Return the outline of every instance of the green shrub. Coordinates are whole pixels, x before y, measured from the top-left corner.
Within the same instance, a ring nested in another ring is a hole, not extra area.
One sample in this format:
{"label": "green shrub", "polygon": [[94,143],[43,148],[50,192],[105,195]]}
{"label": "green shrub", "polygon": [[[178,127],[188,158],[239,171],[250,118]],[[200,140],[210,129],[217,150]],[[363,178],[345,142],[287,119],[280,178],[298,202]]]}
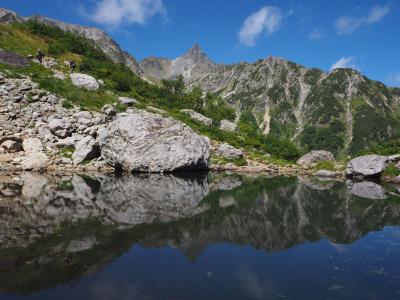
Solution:
{"label": "green shrub", "polygon": [[399,175],[400,175],[400,171],[396,166],[396,164],[392,163],[390,163],[384,171],[383,174],[384,176],[395,177]]}
{"label": "green shrub", "polygon": [[330,161],[321,161],[323,162],[318,162],[314,168],[316,170],[328,170],[333,171],[335,170],[335,166],[334,162]]}

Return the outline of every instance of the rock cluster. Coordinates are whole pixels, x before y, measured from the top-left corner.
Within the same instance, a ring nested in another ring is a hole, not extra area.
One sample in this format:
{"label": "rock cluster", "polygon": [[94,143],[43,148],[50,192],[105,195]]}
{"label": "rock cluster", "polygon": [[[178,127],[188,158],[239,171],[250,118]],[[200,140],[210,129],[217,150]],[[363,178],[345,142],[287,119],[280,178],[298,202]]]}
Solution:
{"label": "rock cluster", "polygon": [[[63,157],[62,153],[65,148],[76,149],[72,157],[74,163],[78,164],[86,159],[92,159],[99,155],[94,141],[97,135],[97,130],[108,120],[104,114],[94,112],[82,111],[76,108],[72,109],[63,108],[61,104],[63,99],[46,91],[39,89],[35,83],[28,77],[17,79],[6,78],[0,75],[0,145],[0,162],[2,162],[2,169],[8,168],[30,170],[41,170],[53,166],[72,166],[72,161],[70,157]],[[95,167],[105,167],[104,162],[92,162]]]}
{"label": "rock cluster", "polygon": [[[208,138],[199,136],[188,127],[179,121],[141,110],[128,109],[128,113],[117,114],[115,107],[106,104],[100,112],[81,111],[79,108],[67,109],[61,106],[63,99],[46,91],[38,89],[37,85],[27,77],[19,79],[11,79],[0,76],[0,137],[0,160],[2,169],[43,170],[69,167],[73,169],[77,165],[90,161],[88,168],[120,167],[127,171],[150,172],[169,172],[181,170],[208,169],[210,143]],[[133,99],[124,98],[125,104],[135,103]],[[90,87],[85,82],[83,86]]]}

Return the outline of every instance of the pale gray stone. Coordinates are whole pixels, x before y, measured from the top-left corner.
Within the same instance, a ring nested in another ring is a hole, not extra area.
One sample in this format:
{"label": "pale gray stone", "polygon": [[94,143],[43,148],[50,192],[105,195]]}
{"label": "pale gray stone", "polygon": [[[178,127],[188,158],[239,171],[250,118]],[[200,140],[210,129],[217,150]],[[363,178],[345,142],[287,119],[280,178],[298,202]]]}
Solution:
{"label": "pale gray stone", "polygon": [[373,155],[368,155],[364,156],[357,157],[351,160],[348,164],[346,171],[346,175],[349,177],[379,177],[387,166],[389,160],[387,156]]}
{"label": "pale gray stone", "polygon": [[99,84],[95,78],[91,76],[86,74],[77,73],[73,73],[69,75],[72,82],[75,86],[89,90],[96,91],[99,89]]}
{"label": "pale gray stone", "polygon": [[311,165],[319,162],[328,161],[333,161],[335,160],[334,156],[331,152],[324,150],[313,150],[306,154],[301,157],[297,162],[300,165]]}
{"label": "pale gray stone", "polygon": [[131,113],[126,113],[117,115],[116,119],[98,131],[98,143],[101,149],[101,155],[108,163],[112,165],[127,171],[146,172],[168,172],[180,170],[208,169],[210,142],[207,137],[200,136],[187,126],[180,122],[171,118],[165,118],[160,115],[151,113],[141,110],[136,110]]}

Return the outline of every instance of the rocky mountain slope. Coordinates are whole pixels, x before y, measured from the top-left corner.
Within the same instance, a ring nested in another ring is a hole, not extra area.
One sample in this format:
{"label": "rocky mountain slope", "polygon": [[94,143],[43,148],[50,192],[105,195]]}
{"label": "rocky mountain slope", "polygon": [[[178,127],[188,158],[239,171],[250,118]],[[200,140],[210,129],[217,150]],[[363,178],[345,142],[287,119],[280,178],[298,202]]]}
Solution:
{"label": "rocky mountain slope", "polygon": [[251,111],[265,134],[270,133],[288,137],[307,149],[328,149],[336,154],[345,153],[357,153],[373,143],[383,143],[400,135],[400,119],[397,112],[400,101],[400,89],[387,87],[383,84],[369,79],[354,69],[337,69],[330,72],[324,72],[318,69],[310,68],[276,57],[261,59],[254,63],[241,63],[229,65],[213,63],[198,46],[196,45],[182,56],[172,60],[161,58],[147,58],[139,63],[145,72],[159,79],[166,79],[182,74],[190,87],[198,85],[206,91],[220,94],[226,102],[233,106],[240,112]]}
{"label": "rocky mountain slope", "polygon": [[127,65],[131,70],[137,74],[141,74],[143,71],[133,56],[122,50],[116,42],[108,35],[104,31],[94,27],[83,26],[74,24],[70,24],[42,16],[37,16],[23,17],[12,11],[1,8],[0,11],[0,23],[10,24],[14,22],[21,23],[33,21],[50,26],[57,27],[63,30],[75,33],[92,41],[94,45],[98,47],[110,58],[115,62]]}
{"label": "rocky mountain slope", "polygon": [[[126,65],[136,74],[147,80],[152,80],[158,84],[161,79],[172,79],[181,74],[190,90],[199,85],[204,91],[215,93],[236,110],[238,117],[245,112],[247,122],[252,122],[253,129],[258,127],[266,136],[289,139],[305,150],[320,149],[328,150],[343,159],[348,154],[354,155],[375,144],[383,144],[397,139],[400,135],[400,116],[398,112],[400,101],[400,89],[387,87],[383,84],[369,79],[354,69],[338,69],[328,72],[313,68],[309,68],[277,57],[270,57],[251,63],[242,63],[227,65],[214,63],[202,50],[199,46],[195,45],[182,56],[173,60],[153,57],[147,58],[139,63],[130,55],[126,53],[104,32],[96,28],[69,24],[39,16],[24,17],[5,9],[0,9],[0,23],[9,24],[15,22],[20,23],[35,22],[58,28],[64,31],[75,33],[87,39],[116,63]],[[143,95],[148,99],[157,97],[172,106],[172,100],[164,101],[165,95],[148,86],[141,86],[131,93],[136,96]],[[138,81],[121,73],[110,78],[123,90]],[[203,100],[191,107],[184,107],[200,111],[207,101],[212,104],[214,100]],[[84,62],[85,72],[90,72],[93,67]],[[180,103],[175,103],[174,109],[178,109]],[[106,75],[98,73],[93,75]]]}

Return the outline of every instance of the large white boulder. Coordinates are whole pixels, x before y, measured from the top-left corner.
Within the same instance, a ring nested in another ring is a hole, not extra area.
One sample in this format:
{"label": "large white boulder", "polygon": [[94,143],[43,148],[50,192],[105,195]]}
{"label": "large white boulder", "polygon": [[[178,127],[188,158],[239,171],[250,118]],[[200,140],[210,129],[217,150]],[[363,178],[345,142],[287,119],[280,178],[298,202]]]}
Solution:
{"label": "large white boulder", "polygon": [[69,75],[72,82],[75,86],[89,90],[96,91],[99,89],[99,84],[97,80],[93,77],[89,75],[85,74],[77,73],[73,73]]}
{"label": "large white boulder", "polygon": [[384,170],[387,166],[389,160],[387,156],[373,155],[366,155],[364,156],[356,157],[349,162],[346,171],[346,176],[351,177],[379,177]]}
{"label": "large white boulder", "polygon": [[208,138],[197,134],[190,128],[177,120],[141,110],[133,110],[129,113],[122,113],[117,115],[116,119],[99,130],[97,142],[100,147],[102,157],[110,164],[120,169],[133,172],[169,172],[183,170],[207,169],[208,167],[210,152],[210,142]]}
{"label": "large white boulder", "polygon": [[306,154],[301,157],[297,162],[300,165],[311,165],[319,162],[328,161],[333,161],[335,160],[334,156],[331,152],[324,150],[313,150]]}

